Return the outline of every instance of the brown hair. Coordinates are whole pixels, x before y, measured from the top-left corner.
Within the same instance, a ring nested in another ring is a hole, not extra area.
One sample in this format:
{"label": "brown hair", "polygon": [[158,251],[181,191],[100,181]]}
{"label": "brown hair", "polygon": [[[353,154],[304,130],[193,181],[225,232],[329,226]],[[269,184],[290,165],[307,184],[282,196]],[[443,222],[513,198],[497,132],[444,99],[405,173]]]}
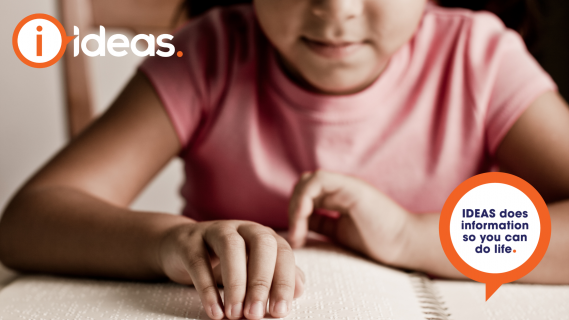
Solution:
{"label": "brown hair", "polygon": [[[526,42],[528,48],[532,48],[536,41],[538,25],[540,15],[537,0],[439,0],[437,1],[441,6],[448,7],[459,7],[474,10],[486,10],[492,12],[502,19],[506,26],[519,32]],[[218,6],[225,6],[243,3],[251,3],[253,0],[184,0],[183,5],[187,11],[189,17],[193,17],[198,16],[212,8]]]}

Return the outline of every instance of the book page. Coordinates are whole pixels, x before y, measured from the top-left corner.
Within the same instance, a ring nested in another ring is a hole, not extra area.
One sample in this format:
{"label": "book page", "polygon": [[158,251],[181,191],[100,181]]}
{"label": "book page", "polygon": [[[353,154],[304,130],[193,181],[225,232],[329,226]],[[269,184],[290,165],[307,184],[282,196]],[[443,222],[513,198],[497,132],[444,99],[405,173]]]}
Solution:
{"label": "book page", "polygon": [[485,284],[469,281],[452,281],[437,280],[432,281],[434,289],[442,302],[448,309],[450,320],[505,320],[514,319],[518,320],[529,319],[552,320],[569,319],[569,286],[518,284],[506,284],[501,286],[488,301],[485,301]]}
{"label": "book page", "polygon": [[294,305],[294,314],[286,319],[313,319],[425,319],[418,303],[409,275],[403,272],[383,266],[326,244],[314,244],[310,247],[296,251],[296,264],[306,273],[306,292]]}
{"label": "book page", "polygon": [[[60,277],[41,275],[28,275],[19,278],[0,291],[0,319],[128,319],[150,319],[154,320],[179,319],[209,319],[201,306],[198,294],[194,288],[172,283],[150,283],[100,280]],[[305,272],[307,282],[304,295],[293,303],[293,312],[285,319],[425,319],[420,309],[409,277],[406,273],[385,267],[329,245],[319,243],[295,251],[298,266]]]}

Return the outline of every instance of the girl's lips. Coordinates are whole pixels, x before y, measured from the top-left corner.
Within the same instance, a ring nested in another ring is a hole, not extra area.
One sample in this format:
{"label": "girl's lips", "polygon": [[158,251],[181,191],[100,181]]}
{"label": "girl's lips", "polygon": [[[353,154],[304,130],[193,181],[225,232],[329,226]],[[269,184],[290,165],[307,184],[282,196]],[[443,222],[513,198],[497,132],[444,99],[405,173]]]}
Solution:
{"label": "girl's lips", "polygon": [[314,52],[324,57],[331,59],[340,59],[352,54],[358,50],[363,46],[363,42],[347,42],[337,43],[317,41],[302,37],[302,40],[307,46],[310,49]]}

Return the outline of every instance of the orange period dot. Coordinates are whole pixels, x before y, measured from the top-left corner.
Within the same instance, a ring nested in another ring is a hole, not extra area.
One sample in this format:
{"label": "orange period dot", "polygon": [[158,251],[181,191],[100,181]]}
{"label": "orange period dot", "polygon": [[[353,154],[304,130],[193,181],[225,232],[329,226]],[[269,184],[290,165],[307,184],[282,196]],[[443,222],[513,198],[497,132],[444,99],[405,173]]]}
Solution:
{"label": "orange period dot", "polygon": [[36,30],[37,28],[37,31],[42,31],[43,30],[42,26],[37,26]]}
{"label": "orange period dot", "polygon": [[178,57],[182,57],[183,56],[183,52],[182,51],[178,51],[177,54]]}
{"label": "orange period dot", "polygon": [[513,253],[516,253],[516,250],[514,248]]}

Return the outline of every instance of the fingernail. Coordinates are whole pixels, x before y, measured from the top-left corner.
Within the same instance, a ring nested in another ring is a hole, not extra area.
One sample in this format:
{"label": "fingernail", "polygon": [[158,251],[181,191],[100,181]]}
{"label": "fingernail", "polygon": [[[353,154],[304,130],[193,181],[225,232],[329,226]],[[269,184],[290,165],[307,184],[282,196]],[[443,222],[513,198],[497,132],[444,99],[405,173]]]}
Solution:
{"label": "fingernail", "polygon": [[242,303],[237,303],[232,306],[231,312],[231,316],[234,317],[241,317],[242,307]]}
{"label": "fingernail", "polygon": [[215,318],[222,317],[224,314],[219,305],[217,304],[213,304],[215,305],[212,305],[210,309],[211,309],[211,313]]}
{"label": "fingernail", "polygon": [[264,316],[264,311],[263,304],[261,301],[257,301],[252,304],[249,311],[250,315],[255,316],[261,317]]}
{"label": "fingernail", "polygon": [[277,302],[274,308],[274,311],[279,314],[286,314],[288,311],[288,305],[286,301],[284,300],[280,300],[282,301]]}

